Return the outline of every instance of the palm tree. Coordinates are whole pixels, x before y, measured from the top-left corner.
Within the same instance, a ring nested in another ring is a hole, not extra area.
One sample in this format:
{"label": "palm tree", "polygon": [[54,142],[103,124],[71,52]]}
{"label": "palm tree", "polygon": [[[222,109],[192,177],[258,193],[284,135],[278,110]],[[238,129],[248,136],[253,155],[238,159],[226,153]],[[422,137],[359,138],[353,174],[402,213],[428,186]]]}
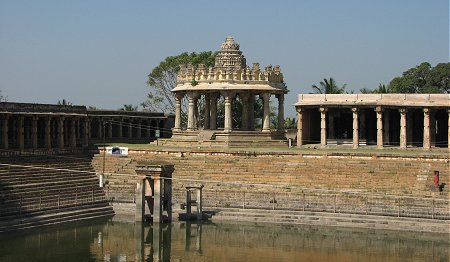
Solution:
{"label": "palm tree", "polygon": [[63,100],[58,100],[57,105],[71,105],[73,104],[65,99],[61,99]]}
{"label": "palm tree", "polygon": [[329,79],[322,79],[325,80],[320,82],[320,87],[316,86],[318,85],[313,85],[312,87],[316,94],[341,94],[345,92],[345,89],[346,85],[345,83],[342,87],[338,87],[335,81],[331,76]]}
{"label": "palm tree", "polygon": [[122,108],[121,108],[118,110],[125,111],[137,111],[138,107],[139,106],[134,106],[131,104],[124,104]]}

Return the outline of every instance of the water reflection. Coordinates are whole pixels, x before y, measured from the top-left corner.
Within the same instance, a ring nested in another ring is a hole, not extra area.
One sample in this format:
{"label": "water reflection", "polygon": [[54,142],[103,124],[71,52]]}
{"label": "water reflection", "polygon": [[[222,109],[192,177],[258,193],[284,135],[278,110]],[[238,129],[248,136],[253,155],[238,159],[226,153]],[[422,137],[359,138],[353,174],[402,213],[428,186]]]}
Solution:
{"label": "water reflection", "polygon": [[97,221],[89,224],[72,224],[56,228],[12,234],[0,235],[0,261],[317,261],[449,261],[449,235],[444,235],[353,229],[280,225],[274,225],[193,223],[189,222],[151,225],[145,224],[123,223],[108,221]]}

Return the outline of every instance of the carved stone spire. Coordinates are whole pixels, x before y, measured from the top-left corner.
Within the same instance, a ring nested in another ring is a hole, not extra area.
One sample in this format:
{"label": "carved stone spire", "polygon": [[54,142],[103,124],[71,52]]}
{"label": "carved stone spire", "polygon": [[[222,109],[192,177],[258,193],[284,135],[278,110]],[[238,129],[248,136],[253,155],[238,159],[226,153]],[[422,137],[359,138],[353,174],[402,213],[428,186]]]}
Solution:
{"label": "carved stone spire", "polygon": [[228,36],[222,44],[220,49],[215,59],[215,67],[219,69],[227,69],[231,68],[234,70],[238,69],[242,69],[246,67],[246,60],[242,53],[239,49],[240,47],[238,43],[234,41],[233,37]]}

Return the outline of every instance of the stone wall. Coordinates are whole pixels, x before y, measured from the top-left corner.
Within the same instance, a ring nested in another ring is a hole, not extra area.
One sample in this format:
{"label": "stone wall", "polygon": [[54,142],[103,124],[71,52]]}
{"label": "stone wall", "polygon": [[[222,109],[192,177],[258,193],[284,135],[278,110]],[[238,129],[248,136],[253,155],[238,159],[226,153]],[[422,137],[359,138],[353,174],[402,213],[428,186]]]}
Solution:
{"label": "stone wall", "polygon": [[[188,151],[170,151],[130,150],[128,158],[107,157],[106,164],[111,167],[112,173],[133,173],[133,166],[137,160],[165,161],[175,165],[173,187],[174,203],[184,203],[184,186],[204,184],[204,196],[205,206],[214,207],[233,207],[321,211],[351,213],[361,213],[400,216],[443,217],[449,217],[448,197],[449,189],[449,157],[445,155],[408,155],[352,153],[331,153],[325,154],[290,152],[272,152],[268,153],[252,152]],[[127,188],[129,194],[133,193],[133,179],[126,179],[118,174],[109,177],[111,186]],[[435,170],[440,171],[440,182],[445,184],[442,193],[433,188],[433,174]],[[99,156],[94,159],[94,166],[98,170],[98,163],[103,159]],[[127,194],[111,189],[118,195]],[[122,184],[130,182],[126,186]]]}

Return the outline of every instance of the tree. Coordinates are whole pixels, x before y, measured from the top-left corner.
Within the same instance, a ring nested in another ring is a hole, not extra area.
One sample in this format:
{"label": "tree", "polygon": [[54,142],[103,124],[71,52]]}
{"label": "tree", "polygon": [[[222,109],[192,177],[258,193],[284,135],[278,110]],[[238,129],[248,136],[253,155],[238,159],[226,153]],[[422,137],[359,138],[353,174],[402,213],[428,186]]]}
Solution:
{"label": "tree", "polygon": [[391,92],[398,93],[450,93],[450,63],[441,63],[433,67],[428,62],[424,62],[419,65],[404,72],[402,76],[396,77],[390,81]]}
{"label": "tree", "polygon": [[73,104],[65,99],[61,99],[63,100],[58,100],[57,105],[65,105],[69,106]]}
{"label": "tree", "polygon": [[118,109],[120,110],[123,111],[138,111],[138,106],[134,106],[131,104],[124,104],[122,108]]}
{"label": "tree", "polygon": [[372,90],[365,88],[360,89],[360,92],[363,94],[378,94],[389,93],[391,92],[389,84],[388,86],[380,83],[377,89]]}
{"label": "tree", "polygon": [[[158,66],[154,68],[148,76],[147,84],[150,88],[150,92],[148,93],[146,101],[142,102],[141,105],[145,110],[154,111],[160,111],[168,113],[175,113],[175,97],[171,90],[176,86],[176,77],[181,64],[191,64],[195,67],[202,63],[207,67],[215,65],[214,64],[216,53],[209,51],[197,53],[193,52],[191,53],[184,52],[179,55],[166,57]],[[186,111],[187,103],[183,103],[183,107],[182,109],[183,115]]]}
{"label": "tree", "polygon": [[7,96],[5,96],[2,94],[2,90],[0,90],[0,102],[7,102]]}
{"label": "tree", "polygon": [[346,84],[345,83],[342,87],[338,87],[335,81],[331,76],[329,79],[322,79],[325,80],[320,82],[320,87],[316,85],[313,85],[312,87],[316,94],[343,94],[345,91]]}
{"label": "tree", "polygon": [[297,129],[297,121],[295,117],[292,118],[288,117],[285,120],[285,129]]}

